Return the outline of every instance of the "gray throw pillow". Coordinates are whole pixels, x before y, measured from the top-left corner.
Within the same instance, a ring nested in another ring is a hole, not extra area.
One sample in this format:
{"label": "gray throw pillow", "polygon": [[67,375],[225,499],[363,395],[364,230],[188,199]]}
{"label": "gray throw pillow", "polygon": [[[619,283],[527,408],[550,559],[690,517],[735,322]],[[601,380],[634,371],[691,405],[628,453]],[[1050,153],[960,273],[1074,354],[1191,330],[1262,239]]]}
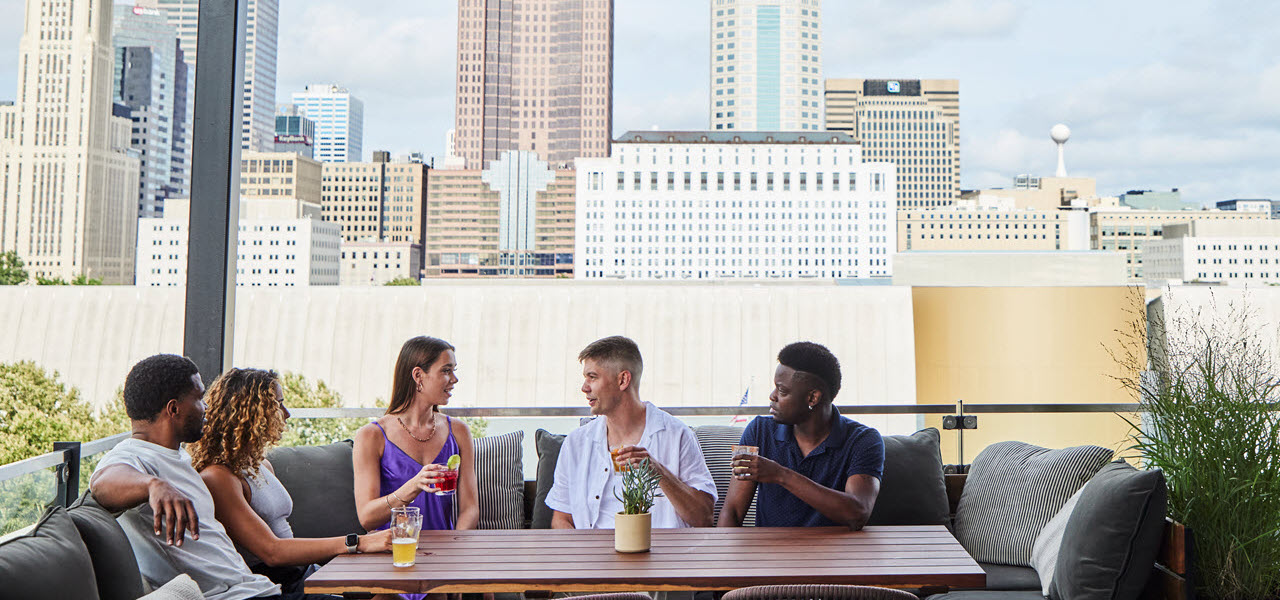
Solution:
{"label": "gray throw pillow", "polygon": [[1167,506],[1167,491],[1164,474],[1160,470],[1139,471],[1121,460],[1106,466],[1086,484],[1068,521],[1063,536],[1050,595],[1054,600],[1133,600],[1138,598],[1153,568],[1161,542]]}
{"label": "gray throw pillow", "polygon": [[545,500],[554,482],[554,473],[564,435],[551,433],[543,429],[538,429],[535,433],[535,447],[538,457],[536,479],[536,493],[532,510],[531,529],[550,529],[553,511],[545,504]]}
{"label": "gray throw pillow", "polygon": [[479,506],[479,529],[521,529],[524,518],[524,481],[522,467],[522,456],[523,430],[474,440],[474,458]]}
{"label": "gray throw pillow", "polygon": [[0,594],[7,598],[98,598],[98,592],[91,558],[67,510],[60,506],[47,510],[31,531],[0,543]]}
{"label": "gray throw pillow", "polygon": [[1034,540],[1067,500],[1111,459],[1114,453],[1109,449],[1096,446],[1082,446],[1053,450],[1015,441],[991,444],[975,458],[970,468],[956,513],[956,537],[976,561],[1029,567]]}
{"label": "gray throw pillow", "polygon": [[99,505],[87,490],[67,511],[92,561],[100,600],[134,600],[144,593],[143,583],[138,564],[126,534],[113,516]]}
{"label": "gray throw pillow", "polygon": [[[706,425],[693,428],[703,454],[705,462],[714,480],[717,490],[717,496],[713,514],[713,522],[718,522],[720,512],[727,494],[732,474],[732,446],[740,443],[744,427]],[[754,497],[743,520],[743,526],[754,526],[756,501]]]}
{"label": "gray throw pillow", "polygon": [[358,519],[354,495],[354,479],[351,439],[322,446],[303,446],[273,449],[267,454],[276,474],[292,498],[295,507],[288,520],[296,537],[332,537],[365,532]]}
{"label": "gray throw pillow", "polygon": [[949,507],[940,451],[940,432],[935,428],[927,428],[908,436],[900,435],[883,436],[885,463],[879,494],[868,522],[869,525],[946,525],[949,521]]}

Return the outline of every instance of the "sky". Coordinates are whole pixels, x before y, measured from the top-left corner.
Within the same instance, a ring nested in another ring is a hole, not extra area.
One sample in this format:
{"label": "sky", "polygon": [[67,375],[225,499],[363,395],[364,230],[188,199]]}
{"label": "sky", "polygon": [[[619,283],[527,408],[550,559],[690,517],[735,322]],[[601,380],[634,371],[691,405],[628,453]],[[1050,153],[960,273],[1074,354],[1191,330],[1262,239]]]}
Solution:
{"label": "sky", "polygon": [[[1280,198],[1280,38],[1272,30],[1280,20],[1280,2],[1246,0],[1226,3],[1145,0],[1054,2],[996,0],[825,0],[823,8],[824,68],[826,78],[952,78],[960,80],[962,188],[1008,187],[1016,174],[1053,175],[1057,154],[1047,131],[1059,121],[1072,129],[1065,160],[1069,175],[1096,177],[1100,194],[1117,195],[1132,189],[1181,190],[1185,200],[1208,204],[1228,198]],[[453,117],[457,0],[281,0],[277,100],[283,103],[309,83],[334,83],[349,88],[365,105],[365,159],[374,149],[441,155]],[[614,135],[633,129],[704,129],[708,126],[709,0],[615,0]],[[13,98],[24,0],[0,0],[0,100]]]}

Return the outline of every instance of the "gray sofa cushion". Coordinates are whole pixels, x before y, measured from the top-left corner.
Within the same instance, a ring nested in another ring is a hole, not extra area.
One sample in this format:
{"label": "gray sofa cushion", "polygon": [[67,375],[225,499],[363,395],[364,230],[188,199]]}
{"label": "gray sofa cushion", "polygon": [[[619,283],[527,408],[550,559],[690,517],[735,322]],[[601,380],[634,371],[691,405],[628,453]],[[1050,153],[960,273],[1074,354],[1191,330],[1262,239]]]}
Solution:
{"label": "gray sofa cushion", "polygon": [[[717,488],[717,496],[713,514],[713,522],[717,522],[726,496],[731,478],[732,446],[740,443],[744,427],[707,425],[694,428],[695,435],[698,441],[706,463]],[[743,521],[743,526],[754,526],[756,501],[753,497]]]}
{"label": "gray sofa cushion", "polygon": [[1045,600],[1039,590],[1008,590],[1004,591],[996,590],[973,590],[971,591],[959,591],[928,596],[927,600]]}
{"label": "gray sofa cushion", "polygon": [[1107,465],[1086,484],[1064,532],[1050,597],[1065,600],[1132,600],[1138,597],[1152,570],[1160,546],[1166,512],[1167,492],[1164,475],[1160,470],[1140,471],[1121,461]]}
{"label": "gray sofa cushion", "polygon": [[1026,567],[985,563],[980,562],[979,566],[986,572],[986,590],[1017,591],[1035,590],[1038,595],[1042,587],[1041,582],[1036,571],[1030,567]]}
{"label": "gray sofa cushion", "polygon": [[949,523],[949,507],[940,451],[940,432],[934,428],[927,428],[910,435],[884,435],[885,462],[879,495],[869,520],[868,525],[944,525]]}
{"label": "gray sofa cushion", "polygon": [[87,490],[73,505],[68,512],[92,562],[100,600],[135,600],[145,592],[138,564],[126,534],[113,516],[99,505]]}
{"label": "gray sofa cushion", "polygon": [[478,529],[521,529],[524,518],[524,483],[522,463],[523,430],[474,440],[474,460],[476,473],[479,510]]}
{"label": "gray sofa cushion", "polygon": [[551,528],[552,510],[545,504],[545,500],[554,481],[554,472],[561,446],[565,436],[560,434],[554,434],[539,428],[535,433],[535,447],[538,457],[536,479],[536,493],[532,509],[531,528],[536,529],[547,529]]}
{"label": "gray sofa cushion", "polygon": [[296,537],[331,537],[366,532],[361,526],[356,511],[354,495],[354,479],[352,457],[352,441],[347,440],[323,446],[303,446],[273,449],[267,454],[277,476],[289,492],[294,502],[294,509],[288,520]]}
{"label": "gray sofa cushion", "polygon": [[8,539],[0,544],[0,594],[7,598],[47,598],[92,599],[98,597],[98,590],[89,553],[66,509],[58,506],[46,511],[30,532]]}
{"label": "gray sofa cushion", "polygon": [[973,461],[958,505],[955,525],[957,538],[976,561],[1029,567],[1033,543],[1038,534],[1070,497],[1111,459],[1113,451],[1097,446],[1080,446],[1056,450],[1051,450],[1021,442],[1007,441],[993,444],[984,449]]}

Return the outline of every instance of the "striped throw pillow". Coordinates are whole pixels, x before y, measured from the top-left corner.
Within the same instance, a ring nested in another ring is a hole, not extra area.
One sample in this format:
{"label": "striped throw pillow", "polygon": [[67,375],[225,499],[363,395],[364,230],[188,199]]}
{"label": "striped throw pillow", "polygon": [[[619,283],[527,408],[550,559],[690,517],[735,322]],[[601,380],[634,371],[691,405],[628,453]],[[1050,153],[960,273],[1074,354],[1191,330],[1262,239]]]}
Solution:
{"label": "striped throw pillow", "polygon": [[[712,522],[717,522],[727,494],[731,476],[731,446],[739,444],[744,428],[735,426],[723,426],[707,425],[694,428],[695,435],[698,440],[707,466],[711,473],[717,488],[717,495]],[[756,500],[753,498],[743,522],[743,526],[755,526]]]}
{"label": "striped throw pillow", "polygon": [[1097,446],[1081,446],[1052,450],[1021,442],[1007,441],[990,445],[975,458],[970,468],[956,513],[956,537],[976,561],[1008,565],[1031,566],[1032,547],[1037,536],[1072,495],[1113,458],[1113,451]]}
{"label": "striped throw pillow", "polygon": [[480,438],[474,441],[474,459],[478,486],[479,518],[478,529],[521,529],[524,519],[524,480],[522,466],[522,457],[523,430],[510,433]]}

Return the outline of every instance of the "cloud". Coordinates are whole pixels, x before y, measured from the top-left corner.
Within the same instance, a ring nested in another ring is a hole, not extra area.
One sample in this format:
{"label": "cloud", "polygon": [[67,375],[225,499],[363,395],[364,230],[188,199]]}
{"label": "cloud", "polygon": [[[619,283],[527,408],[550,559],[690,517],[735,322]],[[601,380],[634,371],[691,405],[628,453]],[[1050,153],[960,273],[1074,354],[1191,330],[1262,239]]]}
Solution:
{"label": "cloud", "polygon": [[979,0],[932,0],[905,2],[890,0],[861,0],[857,1],[828,2],[824,5],[823,34],[826,40],[825,62],[829,71],[845,62],[891,59],[899,61],[908,56],[924,53],[940,45],[952,44],[960,40],[991,39],[1010,37],[1020,24],[1025,8],[1017,3],[1003,0],[983,2]]}

